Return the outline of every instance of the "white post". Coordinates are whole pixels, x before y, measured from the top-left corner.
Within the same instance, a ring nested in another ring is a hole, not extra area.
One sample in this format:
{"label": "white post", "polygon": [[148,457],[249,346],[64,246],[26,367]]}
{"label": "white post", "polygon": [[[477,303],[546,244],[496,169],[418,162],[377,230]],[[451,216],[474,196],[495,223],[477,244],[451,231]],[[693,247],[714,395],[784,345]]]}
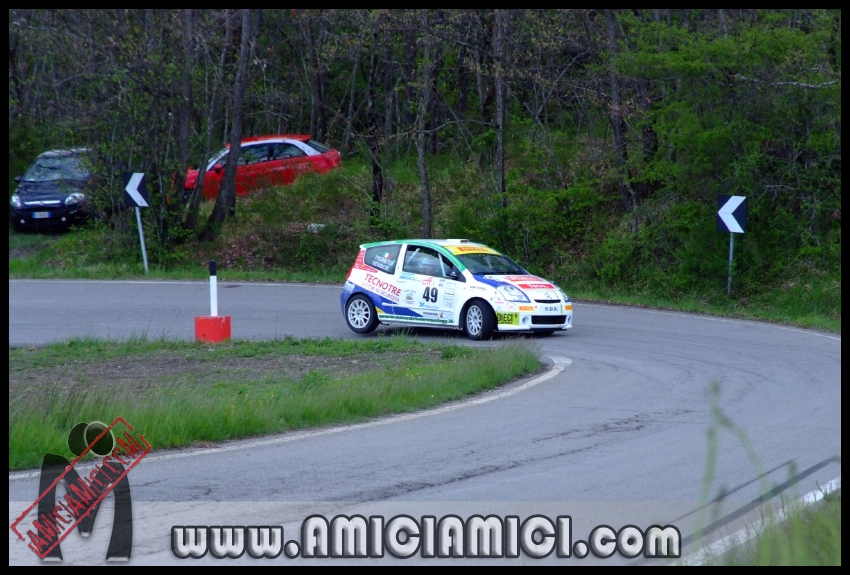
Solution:
{"label": "white post", "polygon": [[144,237],[142,224],[140,214],[140,208],[136,205],[135,209],[138,227],[143,258],[145,271],[146,276],[149,272],[148,261],[146,253],[146,249]]}
{"label": "white post", "polygon": [[727,288],[727,295],[731,297],[732,273],[733,254],[734,238],[734,233],[730,232],[729,262],[729,266]]}
{"label": "white post", "polygon": [[210,260],[209,264],[210,272],[210,297],[211,317],[218,317],[217,298],[217,268],[215,260]]}

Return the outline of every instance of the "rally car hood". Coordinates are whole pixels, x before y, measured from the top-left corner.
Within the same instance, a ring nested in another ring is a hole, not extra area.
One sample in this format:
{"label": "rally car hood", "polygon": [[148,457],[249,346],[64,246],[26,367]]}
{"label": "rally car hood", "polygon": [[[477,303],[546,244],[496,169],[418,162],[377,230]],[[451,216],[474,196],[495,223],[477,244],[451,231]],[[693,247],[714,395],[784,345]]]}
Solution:
{"label": "rally car hood", "polygon": [[475,279],[481,282],[492,286],[496,288],[508,285],[516,287],[535,300],[559,300],[560,298],[555,285],[548,281],[537,276],[529,275],[474,275]]}

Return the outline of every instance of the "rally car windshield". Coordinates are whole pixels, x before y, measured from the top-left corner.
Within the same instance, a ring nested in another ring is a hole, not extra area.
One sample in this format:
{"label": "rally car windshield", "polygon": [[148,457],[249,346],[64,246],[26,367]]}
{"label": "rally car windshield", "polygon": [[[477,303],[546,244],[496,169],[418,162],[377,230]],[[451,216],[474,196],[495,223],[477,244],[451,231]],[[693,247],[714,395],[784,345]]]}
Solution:
{"label": "rally car windshield", "polygon": [[468,268],[471,273],[485,275],[506,275],[524,274],[528,273],[515,263],[506,257],[498,254],[465,254],[457,256],[460,261]]}

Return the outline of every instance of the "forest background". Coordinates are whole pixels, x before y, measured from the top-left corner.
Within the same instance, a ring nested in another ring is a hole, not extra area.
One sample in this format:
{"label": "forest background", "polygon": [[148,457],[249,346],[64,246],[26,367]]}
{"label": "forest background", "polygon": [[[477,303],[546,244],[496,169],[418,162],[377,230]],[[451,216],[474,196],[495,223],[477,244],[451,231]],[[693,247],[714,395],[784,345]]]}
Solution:
{"label": "forest background", "polygon": [[[9,10],[9,184],[43,150],[87,145],[96,151],[99,188],[90,202],[97,217],[90,227],[53,239],[38,256],[10,267],[10,276],[133,275],[141,266],[134,213],[122,207],[121,170],[146,172],[153,205],[143,213],[151,264],[163,273],[203,270],[209,257],[218,259],[224,270],[258,278],[296,271],[341,282],[361,242],[406,237],[462,237],[492,245],[575,294],[637,302],[674,303],[693,309],[756,310],[755,315],[840,330],[841,10],[137,10]],[[187,166],[205,165],[211,153],[233,139],[273,133],[306,133],[342,152],[344,169],[304,177],[293,185],[236,198],[227,184],[216,202],[204,203],[197,192],[181,192]],[[726,295],[729,235],[716,230],[718,194],[746,195],[749,205],[748,231],[735,239],[732,297]],[[319,233],[308,233],[310,223],[325,224]]]}

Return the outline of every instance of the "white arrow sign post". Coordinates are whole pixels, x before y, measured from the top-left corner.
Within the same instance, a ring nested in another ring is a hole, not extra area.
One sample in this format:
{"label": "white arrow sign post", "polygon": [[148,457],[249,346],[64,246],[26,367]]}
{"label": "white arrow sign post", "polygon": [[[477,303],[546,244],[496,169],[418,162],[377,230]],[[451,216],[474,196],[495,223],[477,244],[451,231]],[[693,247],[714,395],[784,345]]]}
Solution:
{"label": "white arrow sign post", "polygon": [[717,227],[719,231],[728,231],[730,235],[729,254],[729,269],[727,285],[727,295],[731,295],[732,264],[733,260],[734,240],[734,235],[738,233],[745,234],[747,222],[747,198],[743,196],[733,196],[720,194],[718,198]]}
{"label": "white arrow sign post", "polygon": [[140,213],[140,208],[149,206],[144,173],[128,173],[124,173],[125,193],[125,204],[129,206],[135,207],[136,216],[139,233],[145,272],[146,276],[149,271],[143,230]]}

